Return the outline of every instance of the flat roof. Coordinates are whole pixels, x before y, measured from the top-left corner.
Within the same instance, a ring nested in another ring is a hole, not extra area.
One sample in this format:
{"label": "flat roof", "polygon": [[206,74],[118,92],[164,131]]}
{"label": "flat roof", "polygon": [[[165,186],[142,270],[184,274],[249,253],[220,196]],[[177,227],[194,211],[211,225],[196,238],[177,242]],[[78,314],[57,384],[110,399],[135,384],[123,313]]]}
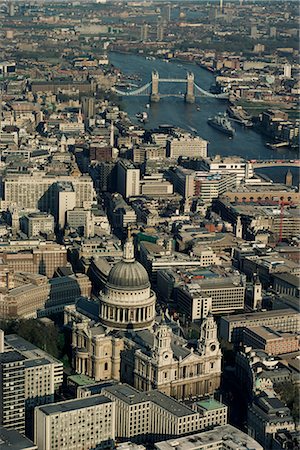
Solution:
{"label": "flat roof", "polygon": [[68,412],[81,409],[99,405],[112,402],[108,397],[102,396],[93,396],[85,398],[77,399],[72,399],[72,400],[55,403],[42,406],[37,409],[41,410],[45,415],[50,415]]}
{"label": "flat roof", "polygon": [[82,374],[76,374],[68,377],[68,382],[69,380],[76,384],[80,386],[90,385],[92,384],[94,380],[86,375]]}
{"label": "flat roof", "polygon": [[210,399],[197,402],[197,406],[198,405],[202,408],[208,411],[214,410],[226,407],[227,406],[218,401],[212,398],[210,398]]}
{"label": "flat roof", "polygon": [[226,441],[226,448],[237,448],[241,450],[263,450],[262,446],[252,438],[243,432],[229,424],[222,426],[217,426],[212,430],[198,433],[179,438],[174,438],[164,441],[155,444],[155,448],[159,450],[200,450],[207,447],[209,445],[214,448],[216,444],[220,444]]}
{"label": "flat roof", "polygon": [[122,401],[130,405],[138,404],[141,403],[152,402],[158,405],[162,408],[179,417],[196,414],[192,409],[159,391],[155,390],[147,392],[142,392],[138,391],[134,388],[126,384],[122,384],[105,388],[105,390],[118,398]]}
{"label": "flat roof", "polygon": [[13,429],[8,429],[4,427],[0,426],[0,450],[36,450],[38,447],[30,440],[26,437],[22,435],[17,431]]}
{"label": "flat roof", "polygon": [[292,309],[280,309],[278,310],[272,310],[259,312],[247,313],[238,314],[234,315],[222,316],[221,319],[229,322],[242,321],[247,321],[264,318],[271,317],[290,316],[288,315],[298,316],[300,317],[298,312]]}

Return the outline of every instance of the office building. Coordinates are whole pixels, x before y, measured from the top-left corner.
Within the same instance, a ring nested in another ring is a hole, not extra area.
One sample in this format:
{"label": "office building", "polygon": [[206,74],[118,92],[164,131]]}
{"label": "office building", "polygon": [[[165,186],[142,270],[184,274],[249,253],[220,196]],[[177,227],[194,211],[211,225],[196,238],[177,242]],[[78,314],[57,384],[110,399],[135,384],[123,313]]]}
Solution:
{"label": "office building", "polygon": [[140,39],[142,42],[146,42],[148,39],[149,25],[145,23],[141,26],[140,33],[141,31]]}
{"label": "office building", "polygon": [[251,25],[250,36],[252,39],[257,39],[259,35],[258,32],[257,26],[256,25],[253,25],[252,27]]}
{"label": "office building", "polygon": [[269,449],[273,448],[273,438],[276,433],[281,430],[291,431],[295,431],[295,424],[291,415],[289,408],[280,400],[277,397],[263,393],[255,398],[252,404],[248,408],[248,415],[247,422],[249,435],[262,445],[263,449]]}
{"label": "office building", "polygon": [[0,257],[5,265],[16,272],[29,272],[29,273],[45,275],[49,278],[52,278],[55,271],[59,266],[67,266],[67,251],[65,246],[50,242],[43,242],[41,243],[38,241],[36,246],[29,250],[26,249],[26,240],[24,243],[25,248],[17,245],[5,245],[1,246]]}
{"label": "office building", "polygon": [[140,182],[140,192],[142,196],[152,197],[160,197],[169,196],[173,194],[173,185],[163,177],[163,174],[154,174],[150,175],[144,175]]}
{"label": "office building", "polygon": [[113,226],[118,229],[125,230],[131,225],[135,225],[137,217],[136,213],[132,207],[125,201],[121,194],[116,193],[111,195],[109,202],[108,209],[108,215]]}
{"label": "office building", "polygon": [[58,193],[57,183],[61,182],[71,183],[75,193],[75,206],[82,207],[89,207],[93,204],[95,195],[92,180],[89,176],[83,175],[84,176],[66,175],[52,176],[43,172],[39,173],[34,172],[34,174],[26,175],[14,175],[8,174],[3,180],[3,185],[5,197],[2,201],[2,207],[16,206],[20,207],[21,204],[24,210],[49,212],[53,213],[57,211],[57,191]]}
{"label": "office building", "polygon": [[31,213],[22,217],[21,222],[21,227],[23,232],[30,238],[38,236],[41,234],[50,234],[54,233],[54,218],[51,214],[40,212],[36,213]]}
{"label": "office building", "polygon": [[134,196],[140,196],[140,169],[136,168],[133,163],[127,160],[119,160],[117,164],[117,172],[118,176],[117,185],[117,190],[124,198],[128,198]]}
{"label": "office building", "polygon": [[180,157],[203,158],[207,158],[207,146],[208,142],[200,137],[194,137],[182,135],[177,137],[172,137],[168,139],[166,145],[167,157],[177,159]]}
{"label": "office building", "polygon": [[267,326],[278,331],[298,333],[300,326],[300,316],[298,312],[292,309],[282,309],[276,310],[248,313],[221,317],[220,326],[220,337],[228,341],[237,344],[242,341],[243,331],[244,328],[263,326]]}
{"label": "office building", "polygon": [[299,350],[299,345],[297,335],[292,333],[283,333],[272,329],[268,327],[248,327],[244,329],[243,336],[243,344],[251,347],[257,349],[262,349],[267,353],[271,355],[277,355],[286,353],[295,352]]}
{"label": "office building", "polygon": [[73,304],[80,296],[89,297],[91,293],[91,282],[87,276],[79,273],[66,276],[61,276],[53,278],[49,280],[44,276],[33,274],[25,274],[15,273],[14,278],[17,282],[16,286],[7,287],[2,293],[2,301],[0,304],[0,316],[2,319],[23,318],[34,318],[44,316],[48,314],[61,312],[66,304]]}
{"label": "office building", "polygon": [[94,396],[88,398],[65,401],[37,407],[35,411],[34,440],[40,450],[89,450],[93,448],[112,448],[112,442],[115,437],[115,403],[103,396]]}
{"label": "office building", "polygon": [[231,425],[226,425],[222,426],[218,426],[209,431],[206,431],[175,439],[173,438],[166,441],[158,442],[155,446],[155,450],[174,450],[175,447],[184,450],[221,450],[225,449],[236,450],[263,450],[264,448],[250,436]]}
{"label": "office building", "polygon": [[126,384],[114,384],[114,385],[103,388],[101,393],[116,403],[116,437],[123,440],[127,439],[135,442],[156,441],[163,437],[166,438],[180,436],[216,425],[223,425],[227,424],[227,407],[213,399],[198,402],[194,404],[192,408],[181,403],[157,390],[142,392]]}
{"label": "office building", "polygon": [[95,117],[95,98],[93,97],[82,97],[81,101],[82,109],[82,113],[84,117],[84,121],[88,123],[89,120]]}
{"label": "office building", "polygon": [[284,72],[283,74],[284,78],[289,79],[292,77],[292,66],[288,63],[287,62],[284,66]]}
{"label": "office building", "polygon": [[75,209],[76,203],[76,194],[74,188],[72,184],[67,182],[59,182],[57,185],[57,192],[56,215],[56,221],[60,229],[64,229],[66,222],[66,215],[67,211]]}
{"label": "office building", "polygon": [[13,429],[8,429],[4,427],[0,426],[0,437],[1,441],[0,442],[1,450],[38,450],[38,448],[31,440],[24,436],[19,432]]}
{"label": "office building", "polygon": [[0,354],[0,425],[8,429],[14,429],[23,434],[25,433],[25,366],[24,362],[25,358],[17,351],[6,351]]}
{"label": "office building", "polygon": [[236,176],[237,185],[239,185],[242,180],[248,179],[253,177],[254,173],[252,163],[240,157],[236,156],[221,157],[220,155],[216,155],[216,156],[208,158],[201,159],[200,161],[195,161],[196,167],[201,170],[207,171],[211,174],[235,174]]}

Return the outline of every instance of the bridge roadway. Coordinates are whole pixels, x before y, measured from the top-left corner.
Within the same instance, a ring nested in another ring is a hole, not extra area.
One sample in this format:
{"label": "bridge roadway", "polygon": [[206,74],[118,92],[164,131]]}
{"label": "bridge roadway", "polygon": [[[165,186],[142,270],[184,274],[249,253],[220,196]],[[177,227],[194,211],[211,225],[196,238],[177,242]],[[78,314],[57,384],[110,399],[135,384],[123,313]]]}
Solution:
{"label": "bridge roadway", "polygon": [[264,168],[275,166],[280,167],[280,166],[289,167],[300,167],[300,160],[251,160],[248,162],[252,162],[253,169]]}

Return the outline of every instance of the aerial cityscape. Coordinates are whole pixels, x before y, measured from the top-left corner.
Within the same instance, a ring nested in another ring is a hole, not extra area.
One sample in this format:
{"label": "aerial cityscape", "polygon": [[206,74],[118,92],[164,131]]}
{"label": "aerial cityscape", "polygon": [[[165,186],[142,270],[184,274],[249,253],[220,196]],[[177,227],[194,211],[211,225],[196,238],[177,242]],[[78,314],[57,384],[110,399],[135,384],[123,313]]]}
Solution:
{"label": "aerial cityscape", "polygon": [[3,0],[0,4],[0,450],[295,450],[300,448],[300,198],[299,185],[300,12],[298,1],[264,0],[72,0]]}

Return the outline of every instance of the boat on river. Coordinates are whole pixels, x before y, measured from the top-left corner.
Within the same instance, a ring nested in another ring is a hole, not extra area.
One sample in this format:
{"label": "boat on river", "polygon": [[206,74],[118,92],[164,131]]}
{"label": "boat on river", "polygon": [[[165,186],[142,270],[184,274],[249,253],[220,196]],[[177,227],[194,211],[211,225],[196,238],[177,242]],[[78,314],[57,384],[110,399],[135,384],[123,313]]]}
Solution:
{"label": "boat on river", "polygon": [[226,113],[220,113],[215,116],[211,118],[208,119],[207,123],[214,128],[221,132],[228,135],[228,136],[233,137],[235,133],[235,129],[232,126],[230,122]]}

